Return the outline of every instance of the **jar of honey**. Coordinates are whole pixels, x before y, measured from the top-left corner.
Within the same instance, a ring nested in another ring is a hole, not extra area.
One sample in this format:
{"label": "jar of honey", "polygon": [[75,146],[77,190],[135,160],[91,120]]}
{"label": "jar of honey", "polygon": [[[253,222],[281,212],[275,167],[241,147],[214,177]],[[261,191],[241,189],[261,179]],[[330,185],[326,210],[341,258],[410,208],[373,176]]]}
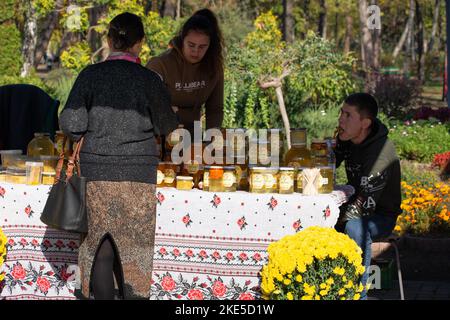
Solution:
{"label": "jar of honey", "polygon": [[42,174],[42,184],[47,185],[53,185],[55,181],[56,176],[56,172],[45,172],[45,170]]}
{"label": "jar of honey", "polygon": [[6,170],[6,179],[5,177],[6,182],[10,183],[21,184],[25,184],[27,180],[26,171],[26,169],[19,168],[13,167],[8,167]]}
{"label": "jar of honey", "polygon": [[177,176],[176,179],[176,188],[179,190],[191,190],[193,186],[194,182],[193,181],[193,177],[189,176]]}
{"label": "jar of honey", "polygon": [[298,129],[291,129],[290,135],[291,139],[291,149],[286,153],[284,162],[287,166],[296,168],[303,167],[312,167],[311,153],[306,146],[306,128],[300,128]]}
{"label": "jar of honey", "polygon": [[226,192],[235,192],[237,189],[236,166],[225,166],[223,169],[223,179],[222,177],[223,185],[223,190]]}
{"label": "jar of honey", "polygon": [[204,166],[203,181],[201,183],[201,187],[203,191],[209,191],[209,175],[210,167],[212,166]]}
{"label": "jar of honey", "polygon": [[209,191],[212,192],[224,192],[223,177],[224,172],[224,168],[221,166],[210,166],[209,171]]}
{"label": "jar of honey", "polygon": [[264,177],[264,185],[265,193],[277,193],[278,191],[278,167],[266,167],[262,170]]}
{"label": "jar of honey", "polygon": [[295,177],[294,188],[295,192],[299,193],[303,193],[303,170],[307,168],[305,167],[300,167],[296,169],[295,173]]}
{"label": "jar of honey", "polygon": [[252,193],[265,193],[265,180],[264,173],[265,167],[258,167],[254,166],[249,168],[250,173],[249,186],[249,191]]}
{"label": "jar of honey", "polygon": [[157,187],[161,187],[163,186],[164,178],[165,164],[164,162],[160,162],[158,165],[157,170]]}
{"label": "jar of honey", "polygon": [[175,187],[176,185],[176,177],[178,173],[178,165],[175,164],[170,162],[164,162],[164,168],[163,175],[164,173],[163,183],[163,187]]}
{"label": "jar of honey", "polygon": [[334,184],[333,180],[334,176],[333,168],[330,166],[321,166],[323,167],[319,167],[321,176],[322,178],[322,185],[319,189],[318,192],[322,194],[330,193],[332,192],[334,188]]}
{"label": "jar of honey", "polygon": [[33,162],[29,161],[31,162],[26,162],[26,176],[27,180],[26,183],[30,185],[38,185],[42,183],[42,173],[44,165],[43,162]]}
{"label": "jar of honey", "polygon": [[33,138],[29,143],[27,147],[27,155],[32,157],[44,155],[51,156],[55,155],[55,147],[51,139],[50,138],[50,134],[48,133],[35,133]]}
{"label": "jar of honey", "polygon": [[327,166],[328,164],[328,148],[327,143],[325,140],[313,139],[311,143],[311,153],[313,165],[314,167]]}
{"label": "jar of honey", "polygon": [[278,192],[281,194],[290,194],[294,192],[295,170],[293,167],[280,167],[279,172],[279,187]]}

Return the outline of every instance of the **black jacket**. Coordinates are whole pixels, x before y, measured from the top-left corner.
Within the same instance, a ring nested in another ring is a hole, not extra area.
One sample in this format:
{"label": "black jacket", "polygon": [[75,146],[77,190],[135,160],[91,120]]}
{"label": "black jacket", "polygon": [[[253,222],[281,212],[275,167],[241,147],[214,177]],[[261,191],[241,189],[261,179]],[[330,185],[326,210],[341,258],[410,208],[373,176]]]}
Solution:
{"label": "black jacket", "polygon": [[361,144],[356,145],[349,141],[344,142],[337,139],[337,144],[335,149],[336,157],[336,168],[345,160],[345,165],[348,183],[355,188],[355,193],[345,205],[341,206],[340,223],[353,219],[374,214],[389,216],[396,218],[401,212],[401,178],[400,163],[393,144],[388,138],[388,130],[385,125],[376,119],[370,134]]}

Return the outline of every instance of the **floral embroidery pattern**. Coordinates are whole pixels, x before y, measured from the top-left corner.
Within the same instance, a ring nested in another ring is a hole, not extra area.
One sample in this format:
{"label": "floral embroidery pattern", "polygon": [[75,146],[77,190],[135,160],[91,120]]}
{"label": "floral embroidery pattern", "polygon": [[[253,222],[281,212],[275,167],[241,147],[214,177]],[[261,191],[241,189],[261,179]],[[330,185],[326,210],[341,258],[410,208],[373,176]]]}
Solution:
{"label": "floral embroidery pattern", "polygon": [[12,265],[5,264],[5,266],[7,271],[2,286],[3,290],[7,289],[11,295],[15,287],[19,287],[22,291],[26,291],[30,289],[34,289],[34,293],[40,293],[46,295],[49,293],[50,289],[54,289],[59,296],[61,290],[66,289],[70,293],[74,293],[72,286],[68,284],[74,280],[75,272],[76,271],[68,272],[68,265],[64,264],[60,266],[54,266],[56,273],[53,270],[45,271],[45,266],[41,265],[37,270],[30,262],[28,268],[24,268],[19,261]]}
{"label": "floral embroidery pattern", "polygon": [[237,223],[241,230],[245,229],[245,227],[249,224],[246,221],[245,216],[243,216],[239,219],[238,219]]}
{"label": "floral embroidery pattern", "polygon": [[6,192],[6,190],[2,187],[0,187],[0,195],[3,199],[4,197],[4,196]]}
{"label": "floral embroidery pattern", "polygon": [[164,195],[160,192],[158,192],[157,195],[157,201],[160,206],[165,199]]}
{"label": "floral embroidery pattern", "polygon": [[213,204],[213,207],[217,208],[218,206],[221,202],[220,196],[219,198],[215,193],[212,201],[209,202]]}
{"label": "floral embroidery pattern", "polygon": [[325,214],[323,215],[326,220],[329,216],[330,218],[331,212],[331,211],[329,207],[329,205],[327,205],[326,210],[325,208],[322,212]]}
{"label": "floral embroidery pattern", "polygon": [[183,216],[182,220],[186,227],[189,227],[193,221],[191,219],[189,214],[185,214],[187,215]]}
{"label": "floral embroidery pattern", "polygon": [[31,208],[31,207],[29,204],[24,210],[26,214],[29,218],[31,218],[34,212]]}
{"label": "floral embroidery pattern", "polygon": [[230,279],[229,283],[225,283],[220,276],[212,278],[208,275],[205,282],[200,281],[199,277],[194,277],[191,282],[183,278],[182,274],[178,274],[178,279],[174,279],[171,273],[167,272],[163,274],[155,273],[155,281],[152,281],[151,288],[151,298],[162,299],[178,299],[201,300],[227,300],[231,299],[240,300],[254,300],[260,297],[260,290],[259,286],[249,287],[252,281],[248,280],[243,284],[239,284],[235,282],[234,278]]}
{"label": "floral embroidery pattern", "polygon": [[266,204],[269,206],[269,209],[274,210],[274,208],[278,205],[278,201],[273,197],[271,197],[270,202]]}
{"label": "floral embroidery pattern", "polygon": [[301,219],[299,219],[293,223],[293,227],[296,232],[300,231],[303,228],[301,224]]}

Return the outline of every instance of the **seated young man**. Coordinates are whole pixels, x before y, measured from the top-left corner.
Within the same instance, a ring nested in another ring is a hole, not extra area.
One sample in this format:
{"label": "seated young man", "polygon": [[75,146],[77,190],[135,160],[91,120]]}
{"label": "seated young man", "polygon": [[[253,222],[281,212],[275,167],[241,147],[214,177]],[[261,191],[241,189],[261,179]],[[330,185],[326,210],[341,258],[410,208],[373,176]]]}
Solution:
{"label": "seated young man", "polygon": [[[397,217],[401,212],[401,180],[400,163],[393,144],[388,138],[388,128],[377,118],[378,108],[376,100],[368,93],[356,93],[347,97],[342,106],[338,122],[339,133],[335,150],[337,168],[344,160],[348,183],[355,188],[355,193],[346,204],[342,206],[336,229],[349,235],[361,248],[363,252],[363,262],[366,270],[362,278],[362,284],[366,284],[368,277],[368,271],[371,261],[371,244],[373,240],[390,235],[396,223]],[[361,295],[361,299],[367,299],[366,290]]]}

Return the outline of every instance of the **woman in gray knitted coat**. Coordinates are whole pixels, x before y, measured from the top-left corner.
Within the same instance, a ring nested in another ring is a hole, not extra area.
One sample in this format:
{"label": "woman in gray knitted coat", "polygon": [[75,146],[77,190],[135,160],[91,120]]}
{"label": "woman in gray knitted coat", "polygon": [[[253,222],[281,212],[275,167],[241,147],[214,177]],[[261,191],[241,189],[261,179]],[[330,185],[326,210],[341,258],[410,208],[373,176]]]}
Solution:
{"label": "woman in gray knitted coat", "polygon": [[172,110],[168,91],[157,74],[141,66],[138,56],[143,45],[144,31],[140,17],[130,13],[124,13],[115,17],[109,24],[108,39],[111,53],[106,61],[91,65],[82,70],[73,86],[66,104],[60,116],[60,125],[65,134],[76,142],[84,135],[84,140],[80,154],[81,175],[87,178],[87,199],[89,231],[82,241],[79,251],[79,262],[83,297],[99,299],[114,299],[114,274],[119,288],[120,298],[149,298],[154,247],[156,200],[155,194],[156,176],[159,154],[155,136],[165,135],[177,128],[178,124],[175,114]]}

